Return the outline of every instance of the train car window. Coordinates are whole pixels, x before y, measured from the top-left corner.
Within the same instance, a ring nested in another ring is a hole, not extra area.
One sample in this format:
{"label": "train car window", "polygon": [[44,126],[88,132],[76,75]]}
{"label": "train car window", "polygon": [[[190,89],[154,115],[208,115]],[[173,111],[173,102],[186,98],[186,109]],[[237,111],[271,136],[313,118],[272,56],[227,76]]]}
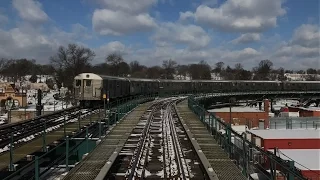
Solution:
{"label": "train car window", "polygon": [[81,80],[76,80],[76,86],[81,86]]}
{"label": "train car window", "polygon": [[91,80],[86,80],[86,86],[91,86]]}

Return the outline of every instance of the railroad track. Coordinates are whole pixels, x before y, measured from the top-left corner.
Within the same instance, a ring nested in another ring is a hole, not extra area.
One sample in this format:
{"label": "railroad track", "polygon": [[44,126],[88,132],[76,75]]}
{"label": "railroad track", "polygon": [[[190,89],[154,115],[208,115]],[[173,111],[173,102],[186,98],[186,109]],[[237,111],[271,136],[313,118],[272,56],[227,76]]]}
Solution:
{"label": "railroad track", "polygon": [[78,120],[78,118],[82,118],[91,113],[95,113],[96,109],[95,108],[91,109],[82,109],[78,106],[66,109],[63,111],[59,111],[53,114],[42,116],[31,120],[18,123],[5,125],[0,127],[0,154],[9,150],[11,142],[12,140],[14,147],[22,146],[21,145],[30,141],[43,134],[45,128],[47,133],[54,130],[65,124]]}
{"label": "railroad track", "polygon": [[188,137],[178,117],[174,105],[177,98],[170,98],[154,103],[147,111],[147,118],[141,119],[137,126],[133,130],[114,163],[107,174],[105,178],[110,179],[209,179],[203,166]]}
{"label": "railroad track", "polygon": [[108,132],[106,137],[102,139],[98,146],[82,161],[77,165],[73,168],[71,170],[64,178],[64,180],[78,180],[82,179],[89,180],[93,180],[100,175],[101,171],[105,168],[104,166],[109,164],[112,160],[113,156],[117,157],[117,152],[120,152],[121,148],[127,140],[129,135],[132,130],[138,123],[140,119],[147,119],[149,114],[145,112],[152,102],[148,102],[138,106],[129,113],[121,120],[112,126]]}

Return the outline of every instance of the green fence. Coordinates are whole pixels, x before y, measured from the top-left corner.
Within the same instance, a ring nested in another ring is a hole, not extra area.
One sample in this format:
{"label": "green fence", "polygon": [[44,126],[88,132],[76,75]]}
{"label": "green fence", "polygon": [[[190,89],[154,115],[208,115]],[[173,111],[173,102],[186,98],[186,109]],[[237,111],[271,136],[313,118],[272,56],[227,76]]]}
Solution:
{"label": "green fence", "polygon": [[[288,180],[299,179],[305,179],[301,173],[301,171],[294,166],[294,161],[285,161],[278,157],[272,152],[264,150],[257,146],[247,139],[246,133],[240,134],[233,130],[230,124],[223,121],[215,116],[215,114],[206,110],[203,105],[199,103],[198,98],[194,98],[197,96],[188,96],[188,106],[199,118],[201,122],[205,125],[207,129],[213,136],[216,141],[220,146],[228,155],[230,159],[234,160],[234,163],[242,170],[243,174],[247,177],[251,174],[255,173],[259,173],[263,178],[272,180],[278,177],[287,177]],[[268,173],[265,169],[270,169],[271,173]],[[275,169],[282,173],[276,173]]]}
{"label": "green fence", "polygon": [[[64,136],[60,139],[60,143],[52,147],[48,151],[46,147],[48,146],[45,140],[46,138],[46,131],[43,131],[42,135],[43,139],[43,151],[34,153],[29,162],[18,168],[14,171],[6,173],[5,177],[0,174],[0,179],[8,180],[15,179],[33,179],[37,180],[41,177],[53,171],[56,171],[63,168],[67,170],[69,169],[71,164],[74,164],[82,159],[83,155],[92,151],[96,146],[96,140],[100,139],[103,134],[107,131],[109,127],[123,118],[128,113],[140,104],[153,100],[154,100],[155,96],[148,96],[146,97],[140,97],[123,99],[109,104],[107,102],[104,107],[100,107],[96,112],[90,112],[85,118],[90,120],[90,124],[86,126],[80,124],[81,120],[79,115],[79,127],[76,133],[72,135],[66,133],[66,127],[67,123],[64,123],[63,127],[64,131]],[[14,150],[11,150],[10,156],[15,156]],[[89,138],[89,133],[93,137],[98,137],[97,139]],[[99,118],[94,121],[93,116],[96,118],[97,114]],[[14,166],[12,161],[10,167]],[[98,131],[96,130],[98,126]]]}

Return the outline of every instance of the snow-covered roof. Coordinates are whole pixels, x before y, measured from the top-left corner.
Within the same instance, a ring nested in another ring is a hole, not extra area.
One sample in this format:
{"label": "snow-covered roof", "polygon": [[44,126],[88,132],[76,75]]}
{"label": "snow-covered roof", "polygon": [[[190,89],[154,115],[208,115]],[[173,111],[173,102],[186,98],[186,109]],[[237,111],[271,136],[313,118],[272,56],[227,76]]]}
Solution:
{"label": "snow-covered roof", "polygon": [[264,139],[320,139],[320,130],[309,129],[270,129],[268,130],[247,130],[251,133]]}
{"label": "snow-covered roof", "polygon": [[245,131],[249,128],[248,127],[247,125],[231,125],[232,129],[238,133],[238,134],[242,134],[243,132],[247,132]]}
{"label": "snow-covered roof", "polygon": [[[240,106],[236,107],[232,107],[231,109],[231,112],[263,112],[265,111],[260,110],[257,108],[253,108],[246,106]],[[213,109],[207,110],[210,112],[230,112],[230,108],[229,107],[225,107],[223,108]]]}
{"label": "snow-covered roof", "polygon": [[[280,157],[281,158],[285,160],[289,160],[291,159],[295,161],[295,166],[300,169],[303,170],[320,170],[320,163],[319,159],[320,155],[320,149],[280,149],[280,153],[277,153]],[[272,151],[273,153],[273,149],[268,151]]]}

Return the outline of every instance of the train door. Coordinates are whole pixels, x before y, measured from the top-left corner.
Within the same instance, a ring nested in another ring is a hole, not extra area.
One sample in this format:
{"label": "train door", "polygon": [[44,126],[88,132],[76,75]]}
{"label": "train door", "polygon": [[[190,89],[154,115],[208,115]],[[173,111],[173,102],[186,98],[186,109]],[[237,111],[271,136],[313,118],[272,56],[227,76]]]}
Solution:
{"label": "train door", "polygon": [[102,88],[101,89],[102,85],[102,82],[99,80],[93,80],[92,84],[93,82],[93,87],[95,92],[94,93],[94,97],[101,99],[99,98],[101,98],[101,94]]}
{"label": "train door", "polygon": [[84,80],[83,81],[83,87],[82,85],[83,89],[83,97],[84,99],[88,99],[92,98],[93,94],[92,81],[93,80],[86,79]]}

